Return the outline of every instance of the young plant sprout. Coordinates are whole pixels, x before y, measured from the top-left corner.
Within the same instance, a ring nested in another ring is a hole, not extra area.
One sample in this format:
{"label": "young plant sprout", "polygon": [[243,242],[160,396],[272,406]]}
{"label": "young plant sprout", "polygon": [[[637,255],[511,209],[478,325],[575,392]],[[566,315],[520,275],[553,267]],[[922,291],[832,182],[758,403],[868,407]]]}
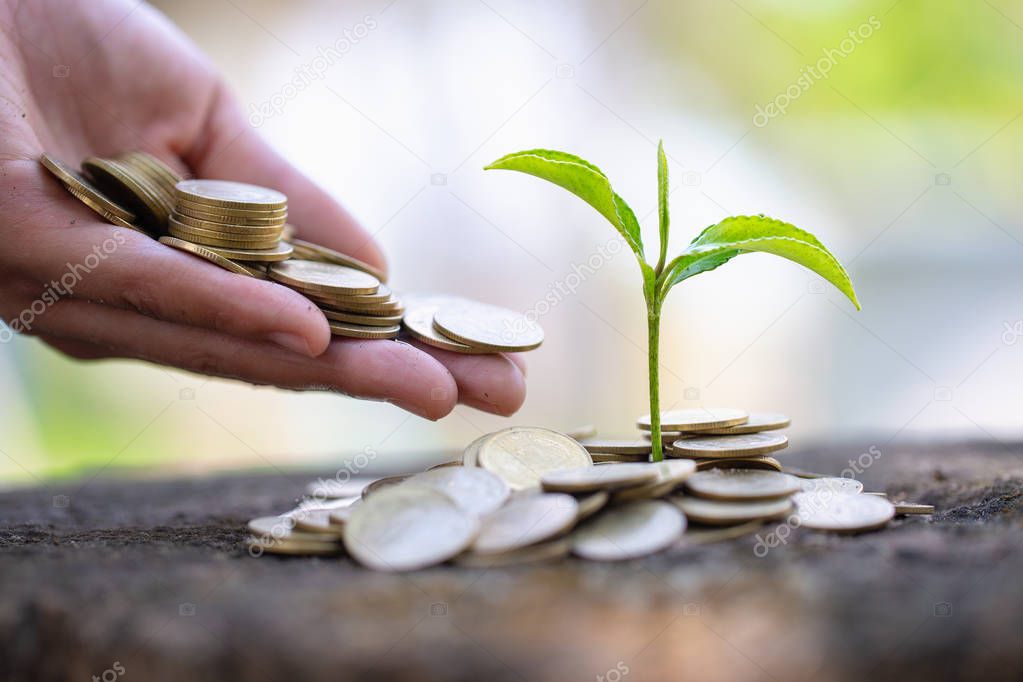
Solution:
{"label": "young plant sprout", "polygon": [[662,141],[658,150],[659,256],[653,267],[646,261],[640,227],[633,210],[612,188],[608,178],[599,168],[580,158],[564,152],[540,149],[517,152],[502,157],[484,168],[519,171],[547,180],[573,193],[593,207],[612,224],[636,255],[642,275],[648,322],[649,384],[652,456],[654,461],[662,461],[662,451],[659,397],[659,329],[662,306],[669,291],[677,284],[695,275],[715,269],[740,254],[752,252],[771,253],[793,261],[815,272],[835,286],[860,310],[860,306],[847,271],[814,235],[785,222],[763,216],[732,216],[706,228],[674,259],[667,261],[667,247],[670,224],[668,202],[668,169]]}

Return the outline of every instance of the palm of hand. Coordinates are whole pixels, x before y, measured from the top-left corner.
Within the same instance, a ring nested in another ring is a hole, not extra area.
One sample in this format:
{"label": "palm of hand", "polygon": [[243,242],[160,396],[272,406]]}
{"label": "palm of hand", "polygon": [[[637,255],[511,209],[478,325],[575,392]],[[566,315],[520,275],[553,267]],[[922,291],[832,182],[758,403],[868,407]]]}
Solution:
{"label": "palm of hand", "polygon": [[[506,356],[462,356],[426,347],[385,341],[331,340],[324,316],[300,295],[269,282],[247,279],[174,251],[146,237],[101,222],[46,174],[36,160],[44,150],[72,163],[129,149],[146,149],[182,171],[273,186],[289,195],[290,216],[300,235],[383,267],[383,257],[370,236],[330,197],[274,153],[249,127],[214,69],[194,46],[160,15],[146,6],[118,1],[76,3],[38,0],[0,8],[0,234],[8,246],[0,256],[0,313],[16,330],[40,336],[47,343],[80,359],[139,358],[205,373],[291,388],[323,388],[372,399],[386,400],[433,419],[448,413],[457,401],[505,415],[516,410],[524,398],[524,380],[519,359]],[[17,329],[18,320],[71,265],[82,264],[101,244],[117,243],[97,266]]]}

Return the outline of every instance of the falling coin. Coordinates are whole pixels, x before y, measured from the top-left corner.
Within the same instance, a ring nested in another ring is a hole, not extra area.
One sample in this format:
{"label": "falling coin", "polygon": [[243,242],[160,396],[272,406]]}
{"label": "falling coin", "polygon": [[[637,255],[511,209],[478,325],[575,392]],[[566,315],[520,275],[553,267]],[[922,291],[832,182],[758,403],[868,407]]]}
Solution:
{"label": "falling coin", "polygon": [[599,516],[589,521],[572,534],[571,539],[573,553],[583,558],[598,561],[614,561],[632,559],[662,551],[676,542],[685,528],[685,519],[675,507],[664,502],[652,500],[641,500],[610,508]]}

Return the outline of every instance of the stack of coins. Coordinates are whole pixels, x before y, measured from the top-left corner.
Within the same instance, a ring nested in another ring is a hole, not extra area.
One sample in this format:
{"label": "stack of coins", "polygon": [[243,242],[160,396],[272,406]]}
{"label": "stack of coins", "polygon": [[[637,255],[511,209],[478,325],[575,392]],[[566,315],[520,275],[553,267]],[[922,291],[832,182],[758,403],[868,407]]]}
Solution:
{"label": "stack of coins", "polygon": [[41,163],[62,182],[73,195],[113,224],[129,228],[155,236],[165,233],[174,202],[174,186],[183,178],[154,155],[139,151],[130,151],[111,158],[90,157],[84,160],[81,172],[47,154],[41,156]]}
{"label": "stack of coins", "polygon": [[453,296],[435,295],[416,295],[404,297],[407,307],[402,321],[404,329],[409,336],[427,345],[456,353],[473,354],[504,352],[522,352],[538,348],[543,342],[543,332],[539,325],[520,314],[506,309]]}
{"label": "stack of coins", "polygon": [[[276,190],[230,181],[197,179],[180,181],[174,188],[175,203],[169,219],[168,232],[171,238],[199,246],[254,271],[257,277],[265,273],[263,264],[285,260],[292,255],[291,246],[281,242],[287,218],[287,197]],[[181,248],[177,242],[161,239],[167,244]]]}

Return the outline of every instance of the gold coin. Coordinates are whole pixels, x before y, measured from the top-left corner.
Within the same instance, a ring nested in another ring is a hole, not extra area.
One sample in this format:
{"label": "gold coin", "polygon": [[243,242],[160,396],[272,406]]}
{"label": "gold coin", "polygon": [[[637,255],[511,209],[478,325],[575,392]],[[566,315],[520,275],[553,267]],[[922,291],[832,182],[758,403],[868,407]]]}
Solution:
{"label": "gold coin", "polygon": [[476,516],[466,512],[440,491],[424,486],[409,483],[378,491],[363,502],[352,514],[345,527],[344,543],[349,553],[362,564],[370,568],[385,571],[405,571],[418,569],[444,562],[459,554],[469,546],[480,531],[480,526]]}
{"label": "gold coin", "polygon": [[896,515],[926,515],[933,514],[935,510],[934,505],[904,502],[895,502],[894,505]]}
{"label": "gold coin", "polygon": [[592,454],[644,455],[650,455],[652,449],[650,440],[618,438],[603,438],[599,439],[589,439],[581,441],[581,445]]}
{"label": "gold coin", "polygon": [[414,338],[427,345],[449,351],[467,354],[482,354],[490,351],[473,347],[450,339],[442,335],[435,330],[433,324],[433,317],[438,308],[447,297],[431,297],[415,296],[406,301],[407,305],[402,321],[405,330]]}
{"label": "gold coin", "polygon": [[79,193],[76,189],[66,185],[65,188],[74,196],[93,210],[110,223],[121,227],[125,227],[148,236],[147,232],[140,228],[112,213],[107,213],[102,206],[94,201],[91,196]]}
{"label": "gold coin", "polygon": [[514,550],[496,554],[478,554],[471,552],[464,553],[453,560],[455,564],[469,568],[491,568],[525,564],[563,558],[570,554],[570,545],[567,539],[561,538]]}
{"label": "gold coin", "polygon": [[801,481],[795,477],[780,472],[751,469],[712,469],[706,471],[696,472],[686,479],[685,484],[686,490],[693,495],[716,500],[742,501],[768,499],[791,495],[801,490]]}
{"label": "gold coin", "polygon": [[613,500],[617,503],[635,500],[660,498],[672,492],[696,471],[696,464],[693,460],[677,459],[647,464],[658,473],[657,479],[644,485],[636,486],[615,492]]}
{"label": "gold coin", "polygon": [[215,233],[193,229],[185,229],[172,222],[168,228],[168,235],[207,246],[247,249],[272,249],[280,242],[276,239],[237,239],[221,237]]}
{"label": "gold coin", "polygon": [[320,295],[309,291],[296,289],[312,301],[316,302],[319,307],[344,312],[369,315],[386,316],[396,316],[404,314],[404,308],[401,302],[392,297],[385,302],[372,302],[365,304],[358,302],[353,298],[340,298]]}
{"label": "gold coin", "polygon": [[342,545],[336,541],[308,541],[278,540],[264,541],[257,538],[249,538],[246,544],[250,553],[263,553],[283,555],[310,556],[325,556],[338,554],[342,552]]}
{"label": "gold coin", "polygon": [[112,215],[129,224],[135,220],[135,216],[132,212],[121,206],[108,197],[78,172],[57,159],[44,153],[40,158],[41,164],[52,174],[65,185],[70,192],[102,216]]}
{"label": "gold coin", "polygon": [[431,470],[414,475],[408,482],[433,488],[443,493],[453,500],[458,506],[468,512],[482,517],[500,508],[510,496],[509,489],[503,480],[486,470],[476,467],[455,466]]}
{"label": "gold coin", "polygon": [[689,520],[709,525],[733,525],[758,520],[771,520],[784,517],[795,509],[791,500],[787,498],[751,501],[719,501],[679,495],[674,495],[667,499],[679,508]]}
{"label": "gold coin", "polygon": [[208,261],[228,271],[245,276],[256,277],[249,269],[230,260],[202,246],[183,240],[173,237],[164,236],[159,238],[159,242],[179,250],[185,251]]}
{"label": "gold coin", "polygon": [[612,490],[652,482],[658,478],[658,473],[648,463],[625,463],[600,466],[588,465],[570,469],[558,469],[544,473],[540,480],[544,490],[554,492],[580,493],[601,490]]}
{"label": "gold coin", "polygon": [[171,220],[175,220],[182,225],[188,228],[194,228],[213,231],[225,234],[231,234],[255,236],[280,238],[283,232],[283,225],[253,226],[234,224],[195,218],[175,211],[171,216]]}
{"label": "gold coin", "polygon": [[446,304],[438,308],[434,316],[433,326],[444,336],[464,344],[493,351],[520,352],[537,348],[543,341],[543,332],[539,325],[528,320],[524,315],[499,307],[466,300],[461,300],[456,303]]}
{"label": "gold coin", "polygon": [[486,434],[473,440],[464,450],[462,460],[464,466],[469,467],[479,467],[478,456],[479,449],[485,440],[494,434]]}
{"label": "gold coin", "polygon": [[600,490],[576,498],[578,506],[577,521],[581,521],[594,515],[607,504],[610,499],[610,494],[606,491]]}
{"label": "gold coin", "polygon": [[174,186],[184,178],[175,170],[156,156],[143,151],[133,151],[122,155],[144,167],[148,167],[154,175],[160,177],[162,182],[167,186],[170,192],[173,192]]}
{"label": "gold coin", "polygon": [[379,280],[371,275],[355,269],[322,262],[299,260],[291,260],[271,266],[269,274],[271,279],[306,292],[317,294],[372,294],[381,286]]}
{"label": "gold coin", "polygon": [[809,492],[827,490],[833,493],[850,493],[854,494],[863,492],[863,484],[855,479],[843,477],[821,477],[812,479],[805,479],[801,481],[801,490]]}
{"label": "gold coin", "polygon": [[792,498],[796,505],[796,514],[801,526],[812,529],[851,533],[873,530],[882,527],[888,523],[895,514],[895,506],[886,499],[879,496],[843,493],[833,493],[825,491],[799,492]]}
{"label": "gold coin", "polygon": [[732,458],[718,459],[704,459],[696,460],[697,470],[701,471],[718,468],[731,469],[753,469],[770,470],[787,473],[791,473],[787,470],[783,470],[783,468],[778,460],[769,456],[759,456],[755,457]]}
{"label": "gold coin", "polygon": [[312,292],[320,295],[324,295],[342,306],[349,305],[368,307],[381,304],[388,304],[397,300],[391,291],[385,284],[380,284],[376,292],[363,294],[338,294],[332,293]]}
{"label": "gold coin", "polygon": [[292,238],[291,242],[296,251],[297,257],[305,259],[331,263],[357,269],[372,275],[382,282],[386,282],[386,273],[378,268],[356,258],[308,241]]}
{"label": "gold coin", "polygon": [[748,421],[738,426],[705,430],[700,431],[700,435],[742,435],[786,428],[792,423],[788,416],[778,413],[750,413]]}
{"label": "gold coin", "polygon": [[571,535],[572,554],[594,561],[616,561],[633,559],[663,551],[677,542],[685,528],[685,519],[673,505],[655,500],[639,500],[611,508],[582,526]]}
{"label": "gold coin", "polygon": [[158,189],[148,178],[129,167],[112,160],[90,157],[83,162],[83,167],[102,189],[107,194],[133,208],[140,222],[144,227],[160,232],[164,230],[172,208],[165,200]]}
{"label": "gold coin", "polygon": [[477,554],[500,554],[545,541],[562,534],[572,528],[578,517],[578,503],[572,496],[561,493],[541,493],[511,498],[509,502],[485,518],[479,533],[472,546],[473,552]]}
{"label": "gold coin", "polygon": [[586,425],[581,425],[568,430],[563,431],[564,434],[578,441],[594,438],[597,434],[597,428],[593,425],[588,424]]}
{"label": "gold coin", "polygon": [[539,485],[544,474],[561,469],[569,469],[593,464],[588,452],[575,441],[555,431],[534,427],[512,427],[493,434],[479,446],[479,464],[505,480],[512,490],[521,490]]}
{"label": "gold coin", "polygon": [[[287,212],[273,213],[264,213],[260,215],[240,215],[227,212],[229,210],[211,208],[205,209],[197,208],[195,204],[178,199],[173,206],[176,213],[197,219],[226,224],[253,227],[278,227],[283,229],[287,222]],[[249,214],[255,213],[249,210]]]}
{"label": "gold coin", "polygon": [[388,327],[400,325],[402,320],[401,316],[381,316],[363,315],[320,308],[327,319],[333,321],[362,325],[375,326],[384,326]]}
{"label": "gold coin", "polygon": [[279,243],[275,248],[262,250],[251,250],[238,248],[224,247],[207,247],[211,250],[226,258],[233,260],[261,262],[277,262],[287,260],[291,255],[291,246],[284,243]]}
{"label": "gold coin", "polygon": [[178,182],[175,188],[177,198],[200,204],[224,208],[274,210],[284,209],[287,205],[287,199],[285,195],[275,190],[245,183],[223,180],[204,180],[195,179]]}
{"label": "gold coin", "polygon": [[745,457],[768,454],[788,447],[788,438],[781,434],[771,433],[756,433],[736,436],[703,436],[675,441],[671,449],[671,456],[714,458],[737,457]]}
{"label": "gold coin", "polygon": [[350,338],[374,340],[379,339],[394,339],[399,335],[400,327],[396,326],[389,327],[375,326],[366,326],[332,321],[328,321],[332,335]]}
{"label": "gold coin", "polygon": [[145,177],[158,192],[163,203],[174,206],[173,188],[176,181],[169,181],[168,177],[157,171],[155,167],[142,157],[133,152],[117,155],[113,160]]}
{"label": "gold coin", "polygon": [[[726,408],[692,408],[661,412],[661,428],[665,431],[698,431],[735,426],[746,422],[749,415],[741,410]],[[644,415],[638,419],[637,424],[640,429],[647,431],[651,430],[650,415]]]}

